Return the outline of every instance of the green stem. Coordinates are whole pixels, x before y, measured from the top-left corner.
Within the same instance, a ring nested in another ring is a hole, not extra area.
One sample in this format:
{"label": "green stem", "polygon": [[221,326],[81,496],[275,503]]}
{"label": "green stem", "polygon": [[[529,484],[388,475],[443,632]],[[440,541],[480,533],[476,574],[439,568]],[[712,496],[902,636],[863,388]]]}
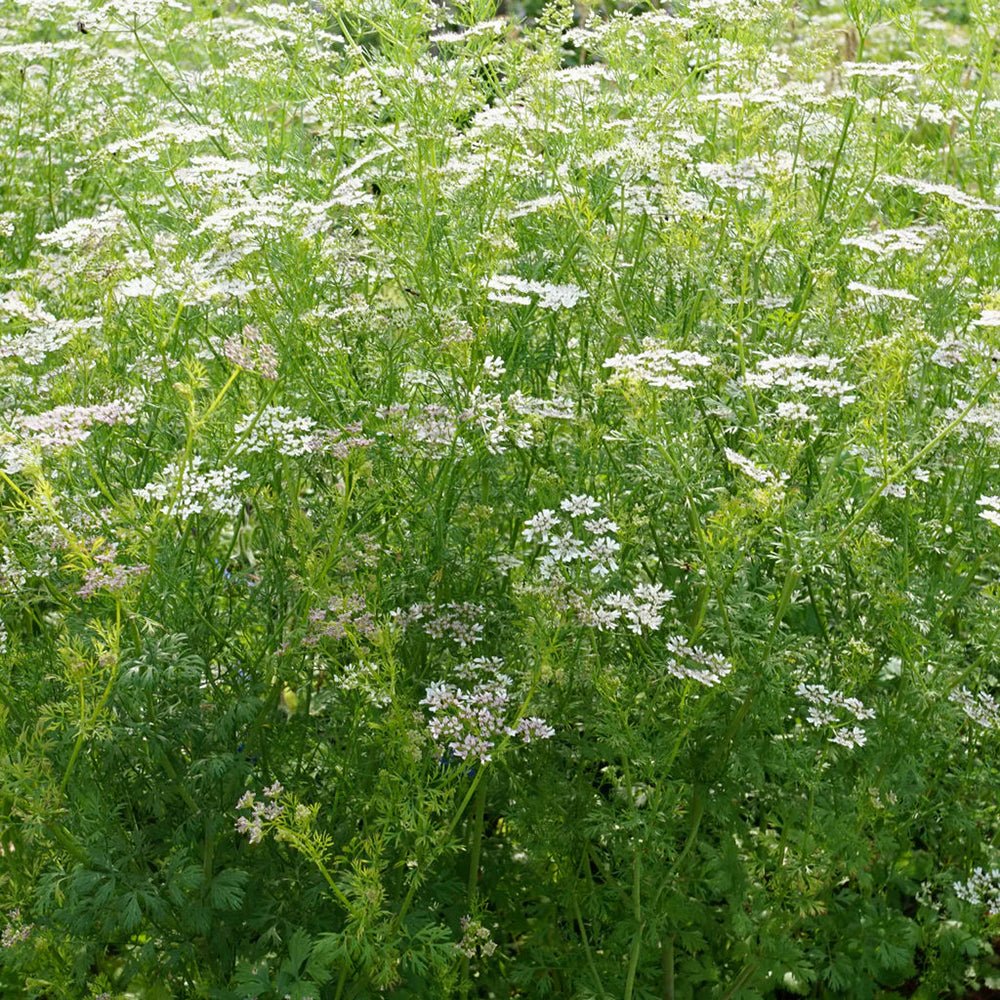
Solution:
{"label": "green stem", "polygon": [[641,858],[637,847],[633,856],[633,882],[632,889],[633,919],[635,927],[624,991],[624,1000],[632,1000],[634,992],[638,965],[641,953],[642,939],[644,929],[642,916],[641,897]]}
{"label": "green stem", "polygon": [[469,912],[473,913],[477,907],[477,886],[483,836],[484,816],[486,792],[486,783],[484,779],[478,785],[473,806],[472,826],[470,841],[470,853],[468,879],[468,902]]}
{"label": "green stem", "polygon": [[675,1000],[675,978],[674,955],[674,938],[672,934],[663,943],[661,949],[662,979],[663,1000]]}
{"label": "green stem", "polygon": [[577,924],[583,945],[588,968],[597,988],[597,993],[600,1000],[605,1000],[606,994],[595,963],[583,919],[575,892],[572,897],[574,918]]}

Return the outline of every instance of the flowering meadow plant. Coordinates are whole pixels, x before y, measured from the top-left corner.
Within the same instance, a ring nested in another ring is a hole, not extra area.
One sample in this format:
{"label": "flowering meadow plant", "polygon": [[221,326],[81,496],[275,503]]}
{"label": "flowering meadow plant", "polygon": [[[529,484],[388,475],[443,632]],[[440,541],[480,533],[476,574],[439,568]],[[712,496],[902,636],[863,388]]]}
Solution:
{"label": "flowering meadow plant", "polygon": [[566,998],[572,1000],[961,997],[1000,985],[1000,223],[998,7],[984,0],[673,0],[669,2],[434,0],[0,0],[0,996],[14,1000]]}

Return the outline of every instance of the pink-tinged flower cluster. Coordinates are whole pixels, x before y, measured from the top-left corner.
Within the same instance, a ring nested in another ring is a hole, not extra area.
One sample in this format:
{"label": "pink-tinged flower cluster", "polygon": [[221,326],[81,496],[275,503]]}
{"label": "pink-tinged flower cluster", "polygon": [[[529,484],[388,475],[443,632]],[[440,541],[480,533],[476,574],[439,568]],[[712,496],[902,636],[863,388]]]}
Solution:
{"label": "pink-tinged flower cluster", "polygon": [[356,450],[374,445],[375,439],[362,433],[362,425],[358,423],[351,423],[339,429],[331,429],[320,432],[318,439],[318,449],[338,459],[345,459]]}
{"label": "pink-tinged flower cluster", "polygon": [[458,603],[453,602],[440,606],[424,603],[415,603],[406,608],[396,608],[390,614],[396,627],[404,630],[417,624],[429,638],[448,639],[454,641],[462,648],[477,644],[483,638],[484,626],[481,620],[485,610],[482,605],[466,602]]}
{"label": "pink-tinged flower cluster", "polygon": [[83,585],[77,590],[77,595],[86,599],[101,591],[116,593],[125,589],[134,578],[148,571],[149,567],[145,564],[130,566],[116,564],[117,547],[113,544],[94,556],[96,566],[85,571]]}
{"label": "pink-tinged flower cluster", "polygon": [[276,781],[262,791],[264,801],[257,800],[253,792],[247,790],[236,804],[236,810],[250,810],[249,815],[240,815],[236,820],[234,826],[239,833],[247,836],[251,844],[260,842],[264,837],[266,823],[272,823],[283,815],[285,807],[278,800],[284,791],[283,785]]}
{"label": "pink-tinged flower cluster", "polygon": [[278,361],[277,354],[273,346],[265,341],[257,329],[247,324],[239,336],[234,335],[226,340],[223,349],[224,357],[242,369],[256,373],[269,380],[273,381],[278,378]]}
{"label": "pink-tinged flower cluster", "polygon": [[490,930],[470,915],[461,917],[461,925],[463,932],[463,937],[456,947],[463,955],[470,959],[474,959],[478,957],[489,957],[497,950],[497,944],[492,939]]}
{"label": "pink-tinged flower cluster", "polygon": [[10,948],[27,940],[31,935],[33,928],[32,924],[24,923],[19,908],[14,908],[7,913],[8,922],[0,936],[0,947]]}
{"label": "pink-tinged flower cluster", "polygon": [[70,447],[86,440],[95,424],[111,425],[133,421],[138,411],[140,400],[136,397],[113,400],[107,403],[84,406],[63,405],[41,413],[15,417],[15,430],[27,434],[29,441],[40,449],[49,449]]}
{"label": "pink-tinged flower cluster", "polygon": [[435,682],[428,687],[420,704],[426,706],[432,717],[429,724],[430,734],[443,753],[471,762],[489,762],[498,743],[505,738],[518,739],[526,744],[551,737],[556,731],[539,717],[524,717],[511,724],[506,721],[510,711],[510,677],[496,670],[498,659],[476,661],[484,678],[469,689],[445,682]]}
{"label": "pink-tinged flower cluster", "polygon": [[326,606],[312,609],[309,613],[309,632],[301,641],[304,646],[314,646],[323,638],[338,640],[346,638],[351,633],[370,637],[376,630],[376,625],[372,616],[366,609],[365,597],[357,594],[331,597]]}

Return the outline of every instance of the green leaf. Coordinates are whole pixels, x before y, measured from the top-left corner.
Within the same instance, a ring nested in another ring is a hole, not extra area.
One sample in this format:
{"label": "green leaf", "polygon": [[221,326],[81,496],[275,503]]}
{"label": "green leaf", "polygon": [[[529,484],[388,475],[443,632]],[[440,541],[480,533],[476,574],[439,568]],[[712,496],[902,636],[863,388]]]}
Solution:
{"label": "green leaf", "polygon": [[310,956],[312,945],[310,936],[300,928],[292,933],[288,943],[289,958],[282,965],[282,971],[288,972],[297,977]]}
{"label": "green leaf", "polygon": [[248,879],[248,874],[244,871],[237,869],[229,869],[218,872],[213,878],[209,890],[209,901],[214,908],[224,910],[236,910],[242,905],[244,894],[244,887]]}

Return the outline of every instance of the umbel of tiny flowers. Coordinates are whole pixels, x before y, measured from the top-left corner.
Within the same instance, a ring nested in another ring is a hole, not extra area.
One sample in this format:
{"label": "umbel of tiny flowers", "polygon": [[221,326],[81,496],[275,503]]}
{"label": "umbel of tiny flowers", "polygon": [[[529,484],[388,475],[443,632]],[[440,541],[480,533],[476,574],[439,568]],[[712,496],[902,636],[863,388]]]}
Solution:
{"label": "umbel of tiny flowers", "polygon": [[235,491],[238,484],[250,477],[248,473],[227,465],[219,469],[204,468],[206,460],[198,454],[192,456],[188,466],[182,469],[177,463],[170,463],[163,471],[159,479],[132,491],[136,496],[147,501],[166,501],[159,510],[166,515],[175,515],[183,520],[204,512],[215,513],[233,517],[239,514],[243,503]]}
{"label": "umbel of tiny flowers", "polygon": [[1000,527],[1000,496],[988,495],[982,495],[977,501],[977,505],[984,508],[979,514],[979,517],[987,521],[995,526]]}
{"label": "umbel of tiny flowers", "polygon": [[556,732],[542,718],[525,716],[512,725],[506,721],[509,711],[511,678],[495,669],[503,660],[480,658],[468,666],[479,665],[483,678],[470,689],[443,682],[435,682],[427,688],[425,697],[419,704],[427,706],[432,717],[427,728],[444,755],[450,755],[469,762],[489,762],[498,743],[506,737],[519,739],[525,744],[551,737]]}
{"label": "umbel of tiny flowers", "polygon": [[236,831],[247,836],[251,845],[260,842],[269,828],[283,815],[285,808],[278,800],[284,791],[283,786],[277,781],[263,790],[263,800],[257,800],[255,794],[249,790],[244,793],[235,805],[237,810],[250,810],[249,815],[239,815],[234,824]]}
{"label": "umbel of tiny flowers", "polygon": [[1000,913],[1000,869],[993,869],[989,872],[978,866],[966,882],[954,882],[953,887],[956,895],[961,899],[975,906],[983,906],[989,914],[994,915]]}
{"label": "umbel of tiny flowers", "polygon": [[543,509],[524,522],[522,536],[526,542],[539,544],[546,547],[538,561],[538,572],[547,579],[555,576],[562,567],[577,564],[594,576],[605,577],[619,569],[616,554],[621,547],[615,536],[619,525],[605,517],[595,517],[600,505],[596,499],[586,494],[573,495],[560,501],[560,508],[570,519],[569,525],[552,509]]}
{"label": "umbel of tiny flowers", "polygon": [[463,937],[456,945],[457,949],[468,959],[474,959],[478,957],[489,957],[496,951],[497,945],[491,938],[491,931],[478,920],[469,915],[461,917],[461,925],[463,932]]}
{"label": "umbel of tiny flowers", "polygon": [[1000,729],[1000,706],[990,692],[982,691],[975,694],[963,687],[951,692],[948,700],[959,705],[968,717],[985,729]]}
{"label": "umbel of tiny flowers", "polygon": [[720,653],[708,652],[697,646],[692,645],[680,636],[674,636],[667,640],[667,648],[670,655],[666,667],[669,674],[680,679],[692,680],[712,688],[720,683],[732,672],[732,664]]}
{"label": "umbel of tiny flowers", "polygon": [[14,908],[7,913],[7,923],[0,937],[0,945],[5,949],[10,948],[29,939],[33,929],[33,924],[23,922],[19,908]]}
{"label": "umbel of tiny flowers", "polygon": [[875,710],[867,707],[858,699],[827,689],[824,685],[800,683],[796,689],[796,694],[810,705],[806,720],[810,726],[821,729],[832,727],[833,732],[828,741],[851,749],[865,745],[867,737],[863,727],[845,725],[845,714],[860,722],[875,718]]}

